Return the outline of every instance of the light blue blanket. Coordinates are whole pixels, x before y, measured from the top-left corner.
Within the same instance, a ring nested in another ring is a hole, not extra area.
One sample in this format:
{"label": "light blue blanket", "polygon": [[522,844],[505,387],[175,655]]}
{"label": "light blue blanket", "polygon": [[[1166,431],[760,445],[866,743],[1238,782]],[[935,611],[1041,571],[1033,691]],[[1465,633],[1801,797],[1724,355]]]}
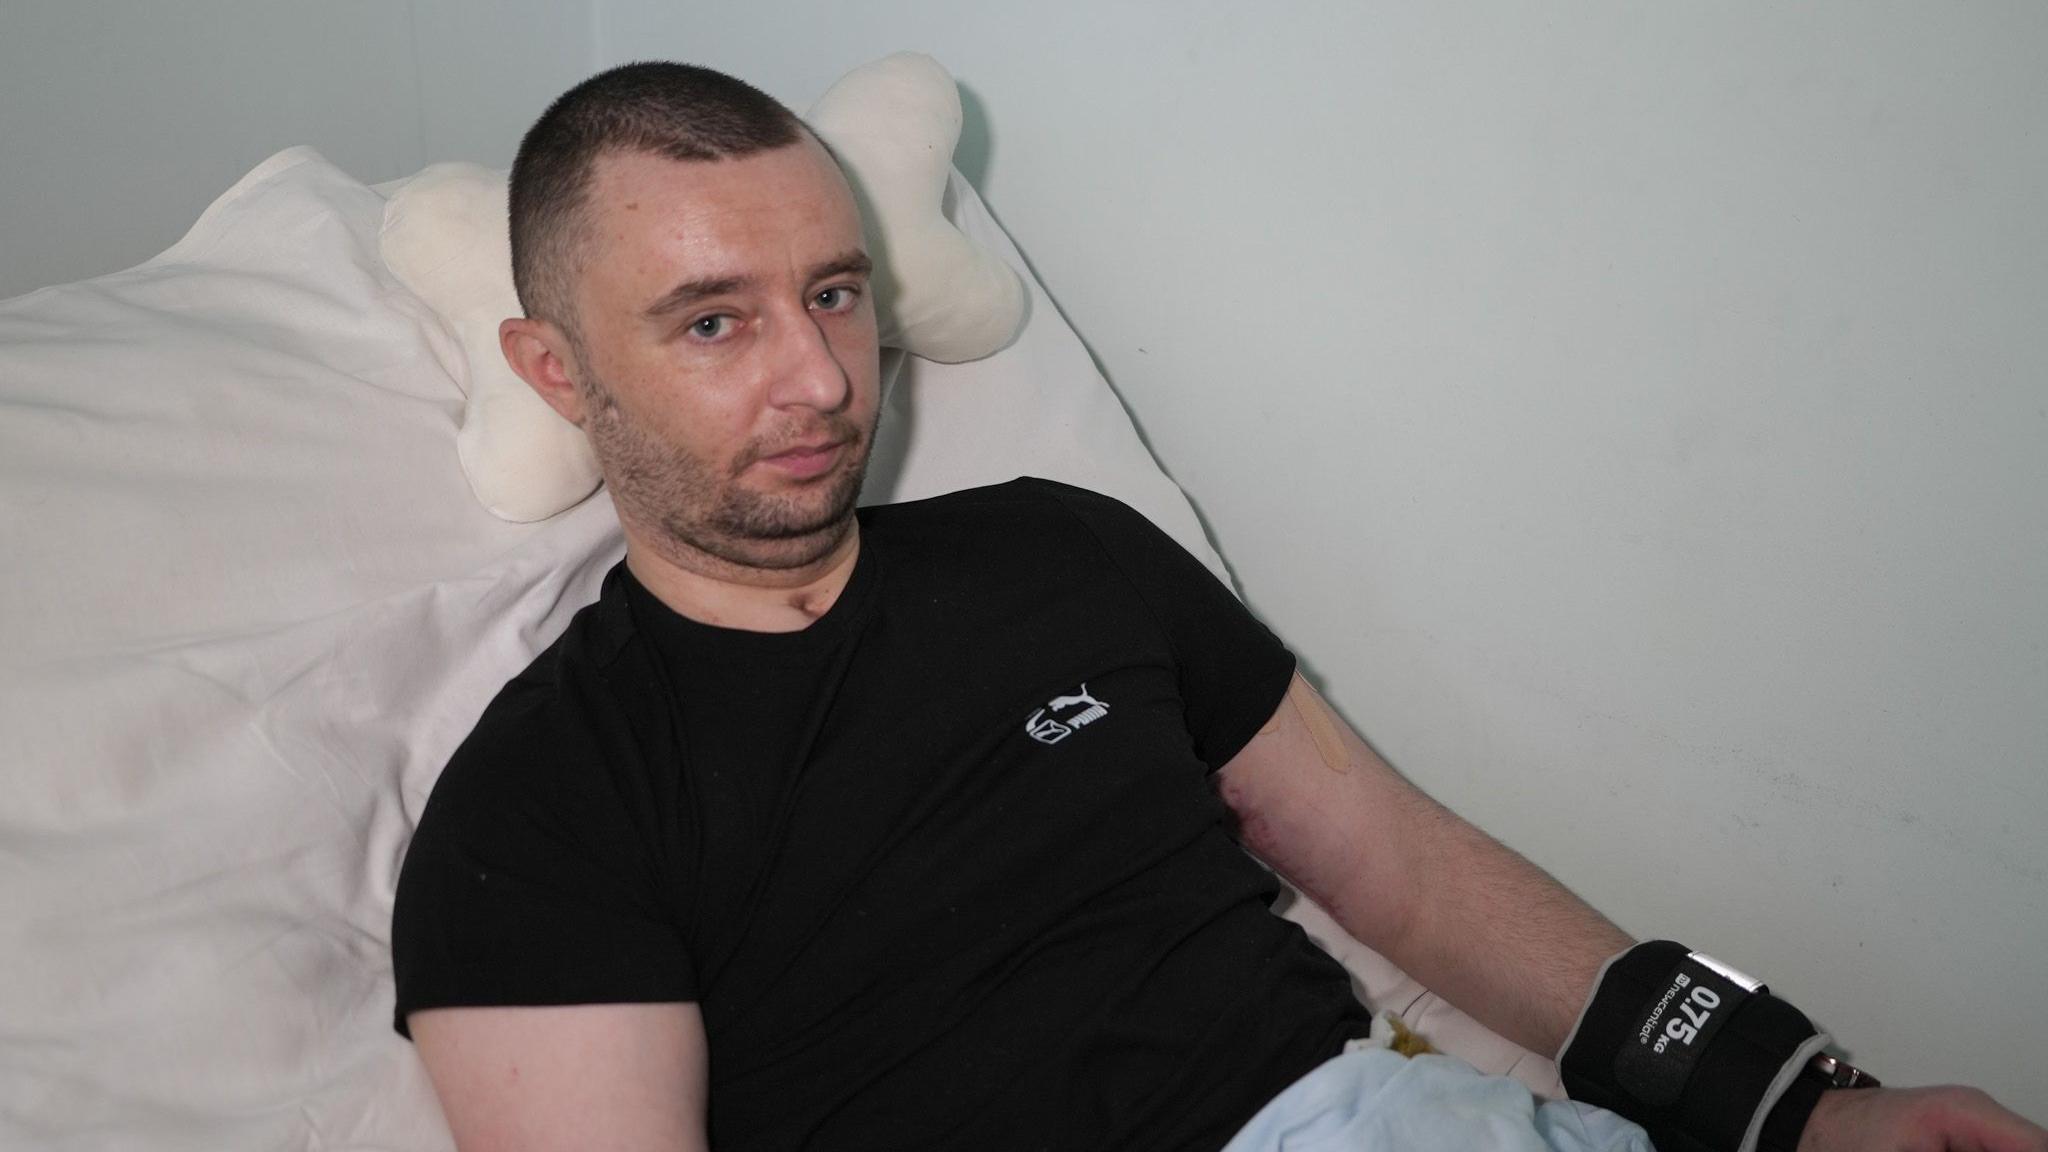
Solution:
{"label": "light blue blanket", "polygon": [[1381,1047],[1347,1053],[1328,1061],[1278,1095],[1234,1137],[1222,1152],[1533,1152],[1655,1152],[1641,1127],[1611,1112],[1571,1101],[1538,1102],[1523,1084],[1509,1078],[1484,1075],[1462,1060],[1442,1055],[1402,1056]]}

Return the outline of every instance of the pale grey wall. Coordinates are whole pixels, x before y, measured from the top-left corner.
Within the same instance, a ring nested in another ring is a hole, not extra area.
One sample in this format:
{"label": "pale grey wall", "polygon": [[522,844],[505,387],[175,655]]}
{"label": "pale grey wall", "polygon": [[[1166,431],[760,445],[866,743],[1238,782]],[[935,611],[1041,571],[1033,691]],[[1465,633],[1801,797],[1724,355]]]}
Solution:
{"label": "pale grey wall", "polygon": [[605,62],[662,53],[733,69],[802,108],[845,68],[901,47],[931,51],[958,74],[982,123],[966,164],[1121,391],[1169,469],[1192,493],[1258,609],[1300,652],[1345,712],[1402,769],[1639,931],[1685,939],[1763,974],[1898,1082],[1968,1079],[2048,1119],[2037,1040],[2048,1031],[2048,836],[2048,68],[2048,9],[2037,5],[1221,2],[768,2],[720,7],[604,0],[598,45]]}
{"label": "pale grey wall", "polygon": [[300,0],[0,0],[0,297],[137,264],[175,241],[214,197],[265,156],[293,144],[309,144],[366,182],[398,177],[436,160],[465,159],[508,164],[521,132],[547,100],[589,71],[594,55],[594,5],[533,0],[352,0],[343,3]]}

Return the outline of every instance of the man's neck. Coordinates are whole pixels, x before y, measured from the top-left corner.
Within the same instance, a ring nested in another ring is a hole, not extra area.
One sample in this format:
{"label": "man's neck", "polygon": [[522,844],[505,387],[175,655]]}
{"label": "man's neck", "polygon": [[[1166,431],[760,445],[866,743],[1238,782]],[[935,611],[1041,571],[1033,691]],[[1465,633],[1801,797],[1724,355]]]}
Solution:
{"label": "man's neck", "polygon": [[843,592],[854,569],[860,548],[858,522],[851,520],[843,538],[816,562],[789,569],[749,568],[700,554],[679,558],[667,557],[627,529],[627,566],[637,580],[668,607],[691,620],[717,627],[765,633],[797,632],[808,627],[828,611]]}

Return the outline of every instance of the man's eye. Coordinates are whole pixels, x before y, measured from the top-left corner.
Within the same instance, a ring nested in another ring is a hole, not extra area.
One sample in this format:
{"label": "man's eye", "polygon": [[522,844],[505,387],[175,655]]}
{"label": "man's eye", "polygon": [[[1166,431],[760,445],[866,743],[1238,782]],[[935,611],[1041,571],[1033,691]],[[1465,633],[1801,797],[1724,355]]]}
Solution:
{"label": "man's eye", "polygon": [[714,339],[728,333],[733,317],[721,314],[714,314],[696,320],[690,326],[691,334],[700,339]]}
{"label": "man's eye", "polygon": [[830,312],[843,311],[851,307],[857,298],[856,290],[846,285],[822,290],[813,297],[814,305],[821,310]]}

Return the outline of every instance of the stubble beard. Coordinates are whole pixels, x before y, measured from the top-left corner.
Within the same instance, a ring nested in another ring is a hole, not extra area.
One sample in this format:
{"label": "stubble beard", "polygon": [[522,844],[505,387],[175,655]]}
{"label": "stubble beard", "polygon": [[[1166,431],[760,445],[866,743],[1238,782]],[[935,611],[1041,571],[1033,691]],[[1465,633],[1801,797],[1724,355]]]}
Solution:
{"label": "stubble beard", "polygon": [[[668,444],[625,415],[603,382],[591,375],[584,381],[589,414],[583,424],[621,518],[651,530],[650,544],[672,563],[697,571],[703,567],[699,555],[745,569],[783,571],[810,566],[830,555],[850,531],[880,411],[863,428],[842,413],[822,413],[812,425],[781,430],[748,442],[730,466],[722,467]],[[844,443],[842,461],[833,472],[786,494],[758,492],[738,483],[746,466],[795,442],[821,436]]]}

